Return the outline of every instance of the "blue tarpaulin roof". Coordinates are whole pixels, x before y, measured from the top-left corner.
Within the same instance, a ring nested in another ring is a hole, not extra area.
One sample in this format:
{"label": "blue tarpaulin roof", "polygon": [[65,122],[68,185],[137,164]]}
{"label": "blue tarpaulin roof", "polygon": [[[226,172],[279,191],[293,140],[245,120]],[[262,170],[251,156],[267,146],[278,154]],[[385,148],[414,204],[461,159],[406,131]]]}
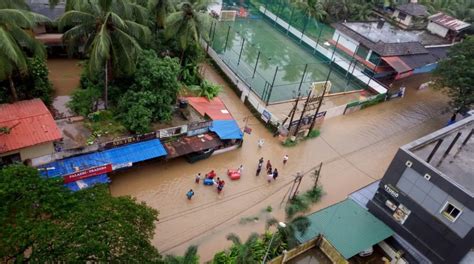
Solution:
{"label": "blue tarpaulin roof", "polygon": [[243,134],[235,120],[213,120],[211,128],[210,126],[210,131],[214,132],[218,135],[220,139],[224,140],[231,139],[241,139],[243,138]]}
{"label": "blue tarpaulin roof", "polygon": [[41,168],[49,168],[41,171],[42,176],[49,177],[57,177],[69,174],[75,172],[75,166],[82,170],[111,163],[114,166],[119,166],[126,163],[133,163],[143,161],[162,156],[166,156],[167,153],[159,139],[152,139],[154,140],[145,141],[111,149],[100,152],[96,152],[64,159],[41,166]]}
{"label": "blue tarpaulin roof", "polygon": [[110,180],[107,174],[103,174],[95,176],[88,178],[87,178],[73,182],[71,182],[64,185],[69,189],[73,191],[77,191],[83,189],[91,187],[97,184],[103,184],[110,183]]}

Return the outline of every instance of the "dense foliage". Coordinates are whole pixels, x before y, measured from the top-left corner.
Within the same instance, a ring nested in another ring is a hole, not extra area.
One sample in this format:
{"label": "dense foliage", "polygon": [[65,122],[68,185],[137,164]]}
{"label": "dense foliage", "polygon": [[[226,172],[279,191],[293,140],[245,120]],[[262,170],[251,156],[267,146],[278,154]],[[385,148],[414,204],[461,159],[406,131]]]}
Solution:
{"label": "dense foliage", "polygon": [[448,57],[440,62],[435,72],[436,79],[435,83],[437,87],[445,92],[450,96],[451,100],[450,104],[454,110],[463,113],[472,108],[474,104],[474,36],[470,36],[461,43],[452,47],[451,48],[448,53]]}
{"label": "dense foliage", "polygon": [[[18,100],[24,100],[36,98],[42,99],[45,104],[49,105],[52,101],[52,86],[48,78],[48,70],[45,59],[42,57],[37,57],[33,58],[27,58],[27,72],[20,74],[12,74],[12,81],[14,84],[15,93]],[[14,102],[14,97],[11,92],[10,88],[9,79],[4,81],[0,81],[0,103]]]}
{"label": "dense foliage", "polygon": [[154,230],[158,212],[142,203],[140,204],[130,197],[112,197],[104,186],[72,193],[65,188],[60,180],[40,178],[36,169],[19,165],[15,165],[0,169],[0,198],[2,202],[0,206],[0,259],[4,262],[31,262],[35,263],[56,262],[76,263],[81,262],[103,262],[144,263],[157,262],[161,259],[156,249],[150,243]]}

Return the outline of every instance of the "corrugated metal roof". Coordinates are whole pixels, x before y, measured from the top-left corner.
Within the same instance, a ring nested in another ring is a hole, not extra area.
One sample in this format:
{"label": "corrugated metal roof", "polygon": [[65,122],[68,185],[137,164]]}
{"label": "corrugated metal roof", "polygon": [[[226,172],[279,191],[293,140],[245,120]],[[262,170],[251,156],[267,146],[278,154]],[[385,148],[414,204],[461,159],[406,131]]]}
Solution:
{"label": "corrugated metal roof", "polygon": [[0,134],[0,153],[7,152],[35,145],[47,142],[58,140],[62,138],[61,132],[57,126],[51,114],[44,104],[40,99],[20,101],[12,104],[4,104],[0,105],[0,127],[6,127],[10,129],[10,132],[5,134]]}
{"label": "corrugated metal roof", "polygon": [[383,240],[394,234],[394,231],[370,213],[364,209],[351,199],[346,200],[316,212],[307,216],[311,223],[307,231],[302,235],[297,233],[296,237],[299,242],[303,243],[312,239],[321,234],[347,259]]}
{"label": "corrugated metal roof", "polygon": [[214,120],[210,129],[210,130],[214,132],[218,135],[220,139],[224,140],[231,139],[242,139],[243,135],[241,130],[240,129],[240,128],[235,120]]}
{"label": "corrugated metal roof", "polygon": [[191,106],[202,115],[204,116],[206,115],[213,120],[229,120],[234,119],[230,113],[223,102],[219,97],[215,97],[210,100],[204,97],[188,97],[186,98]]}
{"label": "corrugated metal roof", "polygon": [[413,69],[402,60],[401,61],[400,57],[394,56],[390,57],[382,57],[382,59],[390,65],[396,72],[401,73],[403,73],[411,70]]}
{"label": "corrugated metal roof", "polygon": [[444,27],[452,30],[459,31],[469,27],[471,25],[468,23],[460,20],[440,12],[436,14],[429,17],[429,20],[435,23]]}
{"label": "corrugated metal roof", "polygon": [[80,170],[84,170],[90,168],[107,164],[111,164],[114,166],[119,166],[123,164],[143,161],[162,156],[166,156],[167,153],[159,139],[154,139],[152,140],[136,143],[100,152],[96,152],[79,156],[72,157],[57,161],[44,165],[40,166],[40,168],[51,168],[48,170],[42,170],[41,172],[42,176],[49,177],[60,177],[75,172],[77,167]]}
{"label": "corrugated metal roof", "polygon": [[205,133],[207,134],[196,135],[198,136],[183,137],[173,141],[167,142],[164,144],[168,154],[167,158],[173,158],[185,155],[191,153],[205,150],[209,149],[214,148],[222,144],[221,140],[213,133]]}

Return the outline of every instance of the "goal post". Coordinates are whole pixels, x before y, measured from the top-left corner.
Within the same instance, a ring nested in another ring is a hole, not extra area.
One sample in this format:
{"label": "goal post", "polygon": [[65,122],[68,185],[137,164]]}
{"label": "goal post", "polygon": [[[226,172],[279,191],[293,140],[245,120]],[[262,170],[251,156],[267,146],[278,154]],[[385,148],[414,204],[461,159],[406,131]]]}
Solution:
{"label": "goal post", "polygon": [[219,21],[235,21],[235,19],[237,15],[237,11],[235,10],[223,10],[220,12]]}

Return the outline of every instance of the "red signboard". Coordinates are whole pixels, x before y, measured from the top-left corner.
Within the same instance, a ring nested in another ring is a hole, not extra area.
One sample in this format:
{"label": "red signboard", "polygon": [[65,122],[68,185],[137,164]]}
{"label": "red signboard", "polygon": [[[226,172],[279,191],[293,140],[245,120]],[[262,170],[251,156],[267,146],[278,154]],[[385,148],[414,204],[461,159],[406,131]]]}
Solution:
{"label": "red signboard", "polygon": [[64,182],[64,183],[68,183],[98,175],[106,173],[112,171],[112,166],[111,164],[107,164],[105,165],[99,166],[80,171],[70,174],[63,176]]}

